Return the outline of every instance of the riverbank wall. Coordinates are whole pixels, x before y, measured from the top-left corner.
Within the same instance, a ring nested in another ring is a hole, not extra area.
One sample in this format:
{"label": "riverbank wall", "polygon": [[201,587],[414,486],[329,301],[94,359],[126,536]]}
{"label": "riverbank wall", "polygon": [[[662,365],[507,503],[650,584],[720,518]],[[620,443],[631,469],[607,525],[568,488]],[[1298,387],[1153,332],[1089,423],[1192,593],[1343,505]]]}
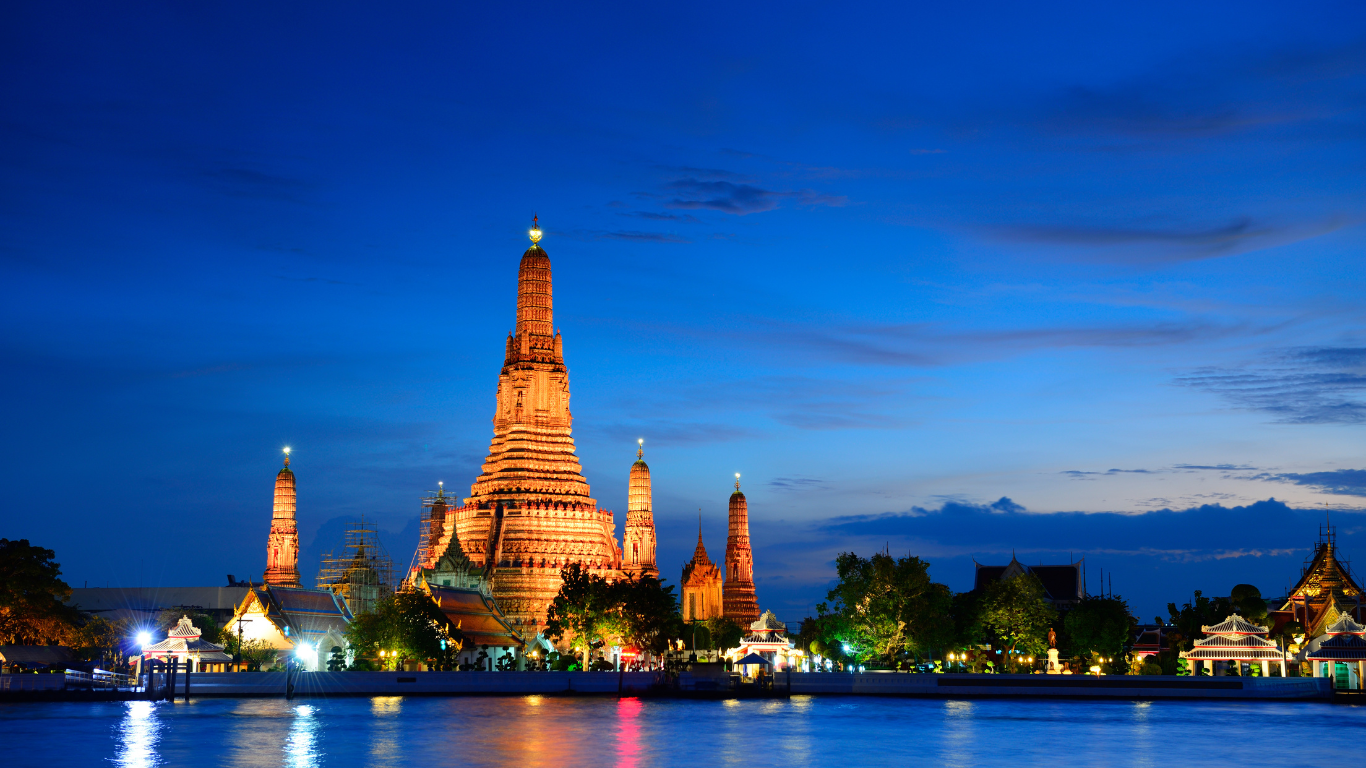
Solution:
{"label": "riverbank wall", "polygon": [[[676,684],[653,672],[315,672],[295,675],[293,697],[383,696],[394,695],[615,695],[710,698],[800,695],[898,696],[945,698],[998,697],[1041,698],[1098,698],[1144,700],[1170,699],[1331,700],[1335,696],[1331,678],[1290,678],[1135,676],[1079,676],[931,674],[886,674],[778,673],[769,687],[729,686],[729,682],[683,673]],[[286,676],[284,672],[191,674],[190,697],[285,697]],[[177,680],[177,697],[184,695],[184,679]]]}

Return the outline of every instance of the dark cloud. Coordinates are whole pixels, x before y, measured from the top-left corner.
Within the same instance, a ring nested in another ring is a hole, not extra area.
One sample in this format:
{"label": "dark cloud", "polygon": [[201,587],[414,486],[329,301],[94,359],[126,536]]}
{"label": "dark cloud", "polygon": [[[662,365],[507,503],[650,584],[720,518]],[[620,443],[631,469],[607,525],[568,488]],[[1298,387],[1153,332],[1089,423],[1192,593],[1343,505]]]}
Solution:
{"label": "dark cloud", "polygon": [[677,234],[639,231],[572,230],[568,232],[556,233],[560,236],[570,239],[591,242],[596,241],[613,240],[677,244],[686,244],[692,241]]}
{"label": "dark cloud", "polygon": [[768,486],[776,489],[785,491],[818,490],[827,487],[827,483],[823,480],[808,478],[790,478],[780,477],[768,482]]}
{"label": "dark cloud", "polygon": [[1320,220],[1278,224],[1241,217],[1220,224],[1200,225],[1137,226],[1126,223],[1091,225],[1067,224],[1030,224],[999,226],[992,229],[997,237],[1014,242],[1042,244],[1082,250],[1088,260],[1102,259],[1133,263],[1189,261],[1232,255],[1286,244],[1319,236],[1356,223],[1354,218],[1343,216],[1332,216]]}
{"label": "dark cloud", "polygon": [[701,220],[694,216],[687,214],[675,214],[644,211],[636,211],[628,213],[620,213],[621,216],[640,218],[651,220],[676,221],[691,223],[700,223]]}
{"label": "dark cloud", "polygon": [[1069,470],[1059,473],[1077,479],[1082,479],[1088,476],[1110,476],[1122,474],[1154,474],[1154,472],[1146,469],[1111,469],[1104,471],[1089,471]]}
{"label": "dark cloud", "polygon": [[664,187],[672,197],[665,204],[671,208],[712,210],[738,215],[744,215],[777,209],[782,201],[789,200],[804,206],[824,206],[839,207],[847,204],[847,198],[804,189],[793,191],[779,191],[764,189],[748,183],[738,183],[721,180],[704,180],[693,177],[668,183]]}
{"label": "dark cloud", "polygon": [[1292,483],[1298,485],[1310,487],[1325,493],[1362,497],[1366,497],[1366,469],[1344,469],[1339,470],[1305,473],[1284,473],[1276,474],[1264,473],[1256,476],[1252,479],[1258,479]]}
{"label": "dark cloud", "polygon": [[298,200],[301,193],[313,185],[301,180],[245,167],[222,167],[212,170],[202,172],[201,177],[206,180],[213,189],[228,195],[236,197],[284,200]]}
{"label": "dark cloud", "polygon": [[1287,350],[1270,356],[1269,362],[1241,368],[1203,368],[1177,379],[1176,383],[1217,394],[1236,407],[1259,411],[1274,415],[1276,422],[1302,424],[1322,423],[1355,424],[1366,423],[1366,402],[1362,399],[1366,390],[1366,347],[1317,347]]}

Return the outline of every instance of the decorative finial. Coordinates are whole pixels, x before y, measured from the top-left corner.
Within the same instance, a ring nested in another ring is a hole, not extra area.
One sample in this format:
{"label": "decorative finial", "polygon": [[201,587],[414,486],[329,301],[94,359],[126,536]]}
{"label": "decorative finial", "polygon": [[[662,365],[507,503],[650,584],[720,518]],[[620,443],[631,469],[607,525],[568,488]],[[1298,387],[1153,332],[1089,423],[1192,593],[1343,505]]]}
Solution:
{"label": "decorative finial", "polygon": [[533,216],[533,226],[529,232],[530,239],[533,244],[538,244],[543,234],[538,225],[538,216]]}
{"label": "decorative finial", "polygon": [[284,447],[283,451],[285,456],[284,459],[284,466],[287,468],[289,465],[289,461],[290,447]]}
{"label": "decorative finial", "polygon": [[438,493],[438,497],[444,497],[444,481],[438,481],[439,490]]}
{"label": "decorative finial", "polygon": [[736,478],[735,486],[737,493],[740,489],[740,479],[741,475],[738,472],[734,474]]}
{"label": "decorative finial", "polygon": [[639,438],[638,443],[639,445],[637,455],[639,459],[643,459],[643,438]]}

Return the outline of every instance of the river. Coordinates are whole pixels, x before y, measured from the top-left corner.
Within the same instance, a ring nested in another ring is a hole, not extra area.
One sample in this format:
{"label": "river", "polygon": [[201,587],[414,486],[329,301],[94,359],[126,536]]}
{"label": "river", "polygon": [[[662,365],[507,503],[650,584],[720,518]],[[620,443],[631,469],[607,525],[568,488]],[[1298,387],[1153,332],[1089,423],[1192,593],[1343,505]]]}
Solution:
{"label": "river", "polygon": [[961,700],[798,696],[791,699],[707,701],[526,696],[522,697],[388,697],[297,700],[265,699],[205,699],[182,702],[0,704],[0,725],[6,735],[3,768],[83,766],[211,766],[258,767],[371,766],[540,768],[682,766],[994,766],[1167,766],[1205,760],[1231,765],[1349,765],[1360,760],[1366,728],[1366,708],[1313,702],[1139,702],[1067,700]]}

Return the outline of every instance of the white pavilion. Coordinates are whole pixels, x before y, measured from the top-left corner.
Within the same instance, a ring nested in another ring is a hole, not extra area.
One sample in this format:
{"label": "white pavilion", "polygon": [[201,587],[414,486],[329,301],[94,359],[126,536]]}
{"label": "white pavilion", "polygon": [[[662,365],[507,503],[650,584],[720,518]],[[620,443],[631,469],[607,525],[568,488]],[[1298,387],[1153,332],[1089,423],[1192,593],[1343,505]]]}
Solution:
{"label": "white pavilion", "polygon": [[1235,613],[1217,625],[1201,627],[1206,637],[1195,641],[1192,650],[1179,654],[1191,664],[1192,675],[1198,675],[1201,667],[1208,670],[1209,675],[1215,675],[1215,662],[1260,664],[1261,676],[1269,677],[1269,662],[1279,661],[1281,678],[1287,676],[1284,652],[1273,642],[1267,639],[1268,628],[1251,623]]}

